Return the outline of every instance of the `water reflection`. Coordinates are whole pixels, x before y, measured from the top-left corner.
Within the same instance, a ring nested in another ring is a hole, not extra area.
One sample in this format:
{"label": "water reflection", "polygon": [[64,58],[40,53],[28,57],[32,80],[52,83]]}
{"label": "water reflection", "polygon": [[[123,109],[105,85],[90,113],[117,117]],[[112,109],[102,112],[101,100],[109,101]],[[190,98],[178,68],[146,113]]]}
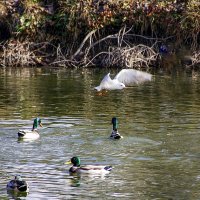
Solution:
{"label": "water reflection", "polygon": [[70,181],[70,186],[73,187],[79,187],[81,185],[80,181],[81,177],[80,176],[76,176],[74,177],[73,177],[69,179]]}
{"label": "water reflection", "polygon": [[95,181],[99,182],[97,181],[103,182],[101,181],[106,181],[106,178],[109,178],[109,175],[107,174],[92,174],[86,173],[88,174],[82,174],[70,175],[69,179],[70,181],[70,186],[73,187],[80,187],[82,183],[83,185],[87,183],[87,184],[91,184],[95,183]]}
{"label": "water reflection", "polygon": [[28,193],[26,192],[19,192],[7,190],[8,197],[11,199],[18,200],[28,199],[26,198],[28,195]]}
{"label": "water reflection", "polygon": [[24,142],[29,143],[33,142],[39,138],[34,139],[28,138],[19,138],[17,139],[19,143],[23,143]]}

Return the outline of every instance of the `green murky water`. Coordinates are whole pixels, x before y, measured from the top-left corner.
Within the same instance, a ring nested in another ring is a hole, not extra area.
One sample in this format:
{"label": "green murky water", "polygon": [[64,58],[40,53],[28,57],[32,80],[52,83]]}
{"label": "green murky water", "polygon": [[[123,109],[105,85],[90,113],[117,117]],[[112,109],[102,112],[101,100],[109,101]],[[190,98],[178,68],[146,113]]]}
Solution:
{"label": "green murky water", "polygon": [[[0,185],[0,199],[25,199],[29,200],[78,199],[136,199],[140,200],[153,199],[200,199],[200,170],[199,166],[200,156],[200,74],[192,75],[185,73],[171,75],[157,74],[152,82],[127,88],[121,91],[112,91],[103,96],[98,96],[93,88],[98,85],[101,79],[108,71],[88,70],[41,69],[0,69],[0,174],[1,178]],[[63,164],[74,155],[79,155],[83,164],[108,164],[114,167],[113,171],[105,176],[90,176],[74,177],[69,175],[68,170],[69,166]],[[18,141],[17,136],[18,129],[32,127],[32,120],[39,115],[42,119],[43,127],[39,130],[41,134],[40,139],[33,141]],[[25,195],[7,193],[6,184],[16,174],[22,175],[28,182],[30,186],[30,192]],[[115,141],[108,139],[111,132],[111,119],[115,115],[119,120],[119,131],[125,137],[121,140]],[[113,70],[112,75],[117,73]]]}

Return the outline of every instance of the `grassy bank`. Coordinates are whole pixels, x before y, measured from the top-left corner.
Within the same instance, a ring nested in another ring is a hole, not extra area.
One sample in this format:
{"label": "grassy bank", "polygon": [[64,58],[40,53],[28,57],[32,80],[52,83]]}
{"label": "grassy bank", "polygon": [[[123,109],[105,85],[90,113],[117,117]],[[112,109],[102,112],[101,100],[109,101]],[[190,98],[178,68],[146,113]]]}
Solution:
{"label": "grassy bank", "polygon": [[198,0],[174,1],[162,1],[156,0],[152,1],[118,0],[46,0],[11,0],[0,2],[0,66],[28,66],[32,65],[36,66],[41,65],[68,66],[109,66],[134,67],[140,67],[163,66],[163,54],[161,46],[166,46],[165,57],[174,54],[180,54],[179,50],[185,48],[190,50],[186,57],[182,59],[190,66],[198,66],[200,59],[199,45],[200,39],[200,4]]}

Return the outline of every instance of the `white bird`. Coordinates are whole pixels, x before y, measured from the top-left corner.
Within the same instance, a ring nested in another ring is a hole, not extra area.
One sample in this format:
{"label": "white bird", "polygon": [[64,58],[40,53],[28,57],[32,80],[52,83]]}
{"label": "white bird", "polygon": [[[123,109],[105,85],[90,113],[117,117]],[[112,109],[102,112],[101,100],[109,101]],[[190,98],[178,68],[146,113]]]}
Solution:
{"label": "white bird", "polygon": [[105,90],[111,90],[122,89],[126,87],[134,84],[138,84],[147,81],[151,81],[152,76],[151,74],[146,72],[140,71],[133,69],[122,69],[115,77],[113,80],[110,77],[110,73],[109,73],[104,77],[99,86],[98,86],[94,88],[98,91]]}

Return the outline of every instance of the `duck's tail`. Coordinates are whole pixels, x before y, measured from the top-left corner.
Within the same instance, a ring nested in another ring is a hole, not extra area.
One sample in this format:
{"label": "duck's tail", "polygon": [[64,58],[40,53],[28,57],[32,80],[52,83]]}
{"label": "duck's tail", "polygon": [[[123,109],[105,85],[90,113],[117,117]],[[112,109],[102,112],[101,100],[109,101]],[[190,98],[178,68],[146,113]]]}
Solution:
{"label": "duck's tail", "polygon": [[17,189],[22,192],[28,191],[28,187],[29,189],[27,182],[25,181],[16,181],[17,185]]}
{"label": "duck's tail", "polygon": [[27,185],[21,185],[23,186],[19,186],[18,189],[19,191],[24,192],[28,190],[28,189]]}
{"label": "duck's tail", "polygon": [[112,170],[112,166],[106,166],[104,169],[107,171],[111,171]]}
{"label": "duck's tail", "polygon": [[18,137],[23,137],[27,134],[22,130],[19,130],[18,135]]}

